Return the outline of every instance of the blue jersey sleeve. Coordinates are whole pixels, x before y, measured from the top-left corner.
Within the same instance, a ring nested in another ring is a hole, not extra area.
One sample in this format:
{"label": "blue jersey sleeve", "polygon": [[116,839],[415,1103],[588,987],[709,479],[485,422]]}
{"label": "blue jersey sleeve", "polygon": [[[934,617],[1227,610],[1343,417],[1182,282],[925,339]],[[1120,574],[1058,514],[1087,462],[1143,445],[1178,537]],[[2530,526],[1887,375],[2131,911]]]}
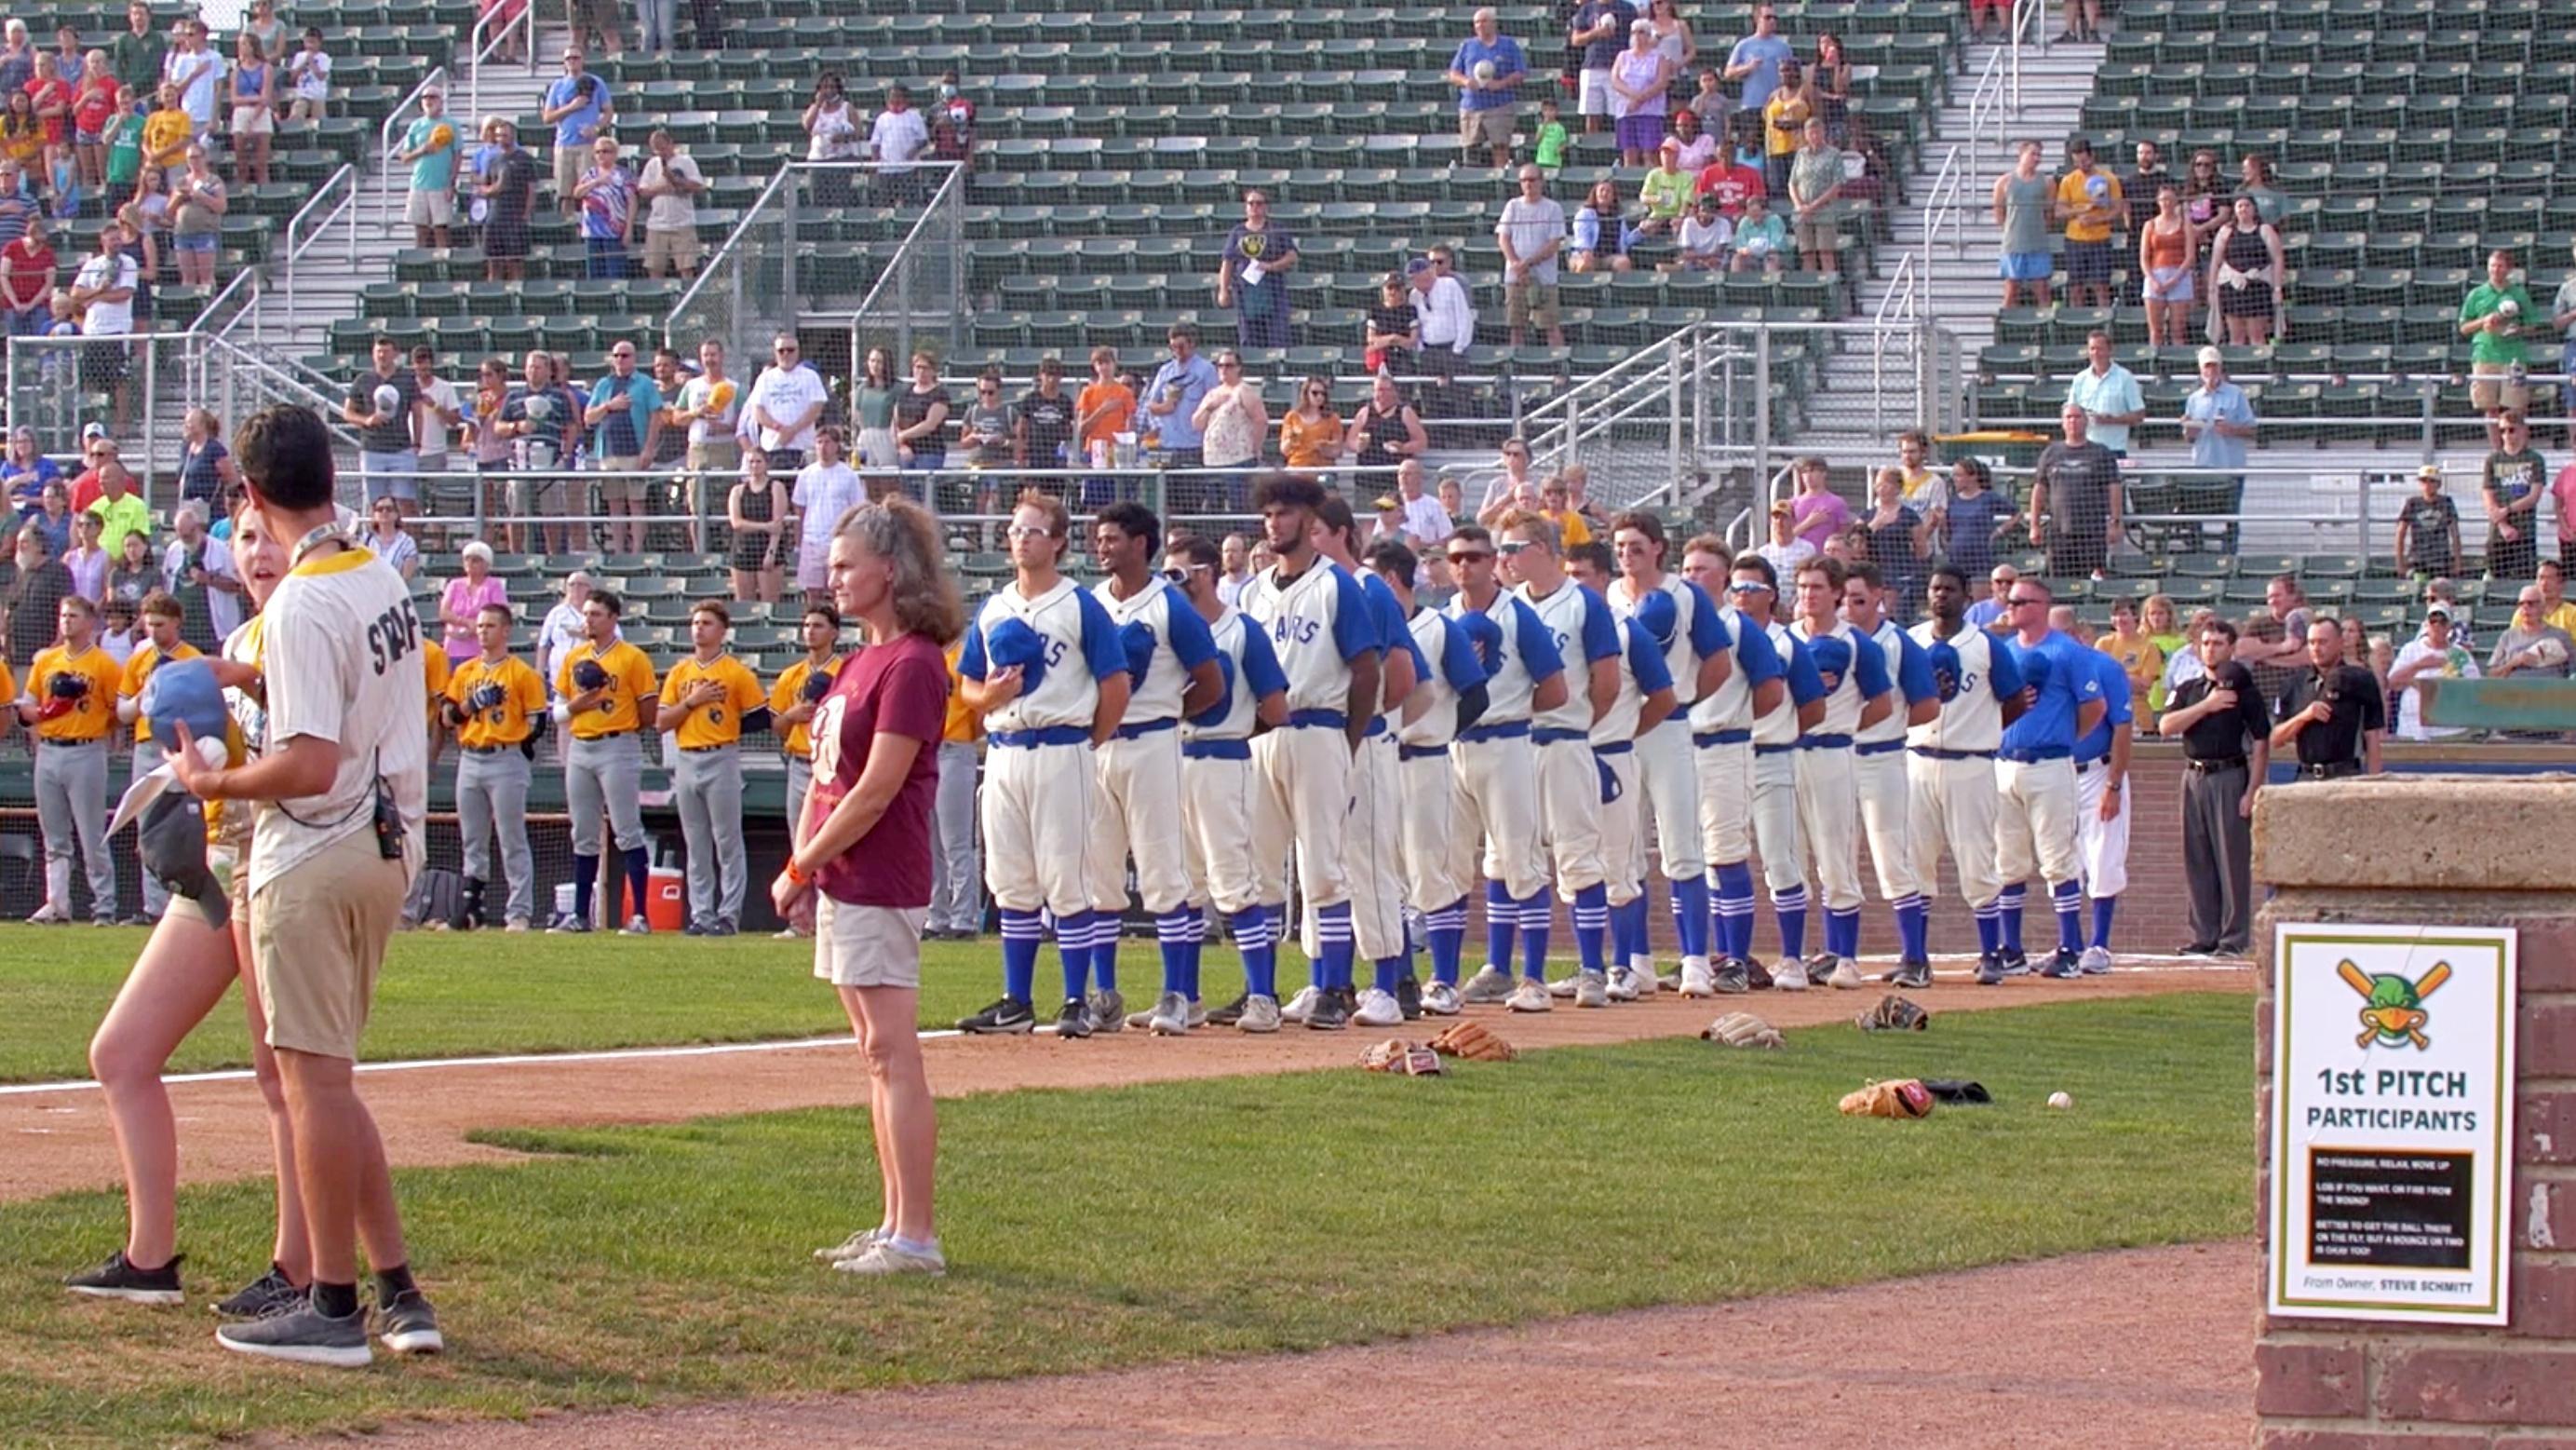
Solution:
{"label": "blue jersey sleeve", "polygon": [[1383,650],[1383,638],[1378,622],[1360,585],[1347,573],[1334,567],[1335,594],[1334,641],[1341,659],[1348,661],[1369,650]]}
{"label": "blue jersey sleeve", "polygon": [[1989,643],[1989,676],[1994,696],[2000,700],[2018,696],[2025,687],[2022,671],[2010,648],[2000,643]]}
{"label": "blue jersey sleeve", "polygon": [[979,613],[966,631],[958,664],[958,672],[962,678],[981,681],[987,677],[988,669],[983,616]]}
{"label": "blue jersey sleeve", "polygon": [[1410,629],[1405,629],[1400,638],[1401,647],[1411,658],[1417,683],[1430,678],[1431,668],[1430,662],[1412,636]]}
{"label": "blue jersey sleeve", "polygon": [[1215,657],[1216,649],[1212,634],[1205,620],[1174,590],[1166,603],[1166,634],[1172,650],[1185,670],[1193,670]]}
{"label": "blue jersey sleeve", "polygon": [[[2104,698],[2102,674],[2086,656],[2107,659],[2098,652],[2065,639],[2058,651],[2061,664],[2072,666],[2055,672],[2066,677],[2071,706]],[[2074,713],[2070,707],[2070,721]]]}
{"label": "blue jersey sleeve", "polygon": [[1650,694],[1673,687],[1671,672],[1662,651],[1657,645],[1650,631],[1640,626],[1632,619],[1626,627],[1627,646],[1626,655],[1627,664],[1641,692]]}
{"label": "blue jersey sleeve", "polygon": [[2134,723],[2132,693],[2126,673],[2118,660],[2097,650],[2097,682],[2107,706],[2105,724],[2125,725]]}
{"label": "blue jersey sleeve", "polygon": [[1582,616],[1580,631],[1584,659],[1587,663],[1617,656],[1620,651],[1620,635],[1616,622],[1604,600],[1586,586],[1575,585],[1581,605]]}
{"label": "blue jersey sleeve", "polygon": [[1937,699],[1939,691],[1932,671],[1929,652],[1908,634],[1898,631],[1899,658],[1896,671],[1896,684],[1909,705],[1926,699]]}
{"label": "blue jersey sleeve", "polygon": [[1482,661],[1464,629],[1455,620],[1443,617],[1441,675],[1453,691],[1462,693],[1486,681],[1487,675]]}
{"label": "blue jersey sleeve", "polygon": [[1791,702],[1800,706],[1824,698],[1826,691],[1821,676],[1804,644],[1793,637],[1789,642],[1789,654],[1783,670]]}
{"label": "blue jersey sleeve", "polygon": [[1736,630],[1737,664],[1749,687],[1755,687],[1784,677],[1785,665],[1767,631],[1761,627],[1745,626]]}
{"label": "blue jersey sleeve", "polygon": [[1685,581],[1684,589],[1692,605],[1692,618],[1689,631],[1691,646],[1696,656],[1704,660],[1731,646],[1730,634],[1719,610],[1698,585]]}
{"label": "blue jersey sleeve", "polygon": [[1379,637],[1381,651],[1391,651],[1410,646],[1410,631],[1401,606],[1390,587],[1372,572],[1360,576],[1359,581]]}
{"label": "blue jersey sleeve", "polygon": [[1873,699],[1888,692],[1892,685],[1883,650],[1873,638],[1855,632],[1853,636],[1855,667],[1859,690],[1863,699]]}
{"label": "blue jersey sleeve", "polygon": [[1093,679],[1102,679],[1129,671],[1129,663],[1120,631],[1096,596],[1086,590],[1075,590],[1080,622],[1081,652]]}
{"label": "blue jersey sleeve", "polygon": [[1288,684],[1266,632],[1248,621],[1241,632],[1243,643],[1241,674],[1252,699],[1258,701],[1284,692]]}
{"label": "blue jersey sleeve", "polygon": [[1551,632],[1527,604],[1516,597],[1511,600],[1514,623],[1516,653],[1528,677],[1535,684],[1564,673],[1565,665]]}

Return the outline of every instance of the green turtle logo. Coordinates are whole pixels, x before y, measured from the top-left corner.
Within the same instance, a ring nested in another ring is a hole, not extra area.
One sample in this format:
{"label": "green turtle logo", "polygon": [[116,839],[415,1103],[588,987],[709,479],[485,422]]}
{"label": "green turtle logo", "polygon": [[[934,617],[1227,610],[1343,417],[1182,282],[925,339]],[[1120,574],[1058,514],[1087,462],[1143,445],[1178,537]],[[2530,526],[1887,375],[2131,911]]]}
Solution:
{"label": "green turtle logo", "polygon": [[2392,973],[2366,975],[2349,959],[2339,963],[2338,973],[2367,1003],[2358,1015],[2365,1028],[2355,1041],[2357,1046],[2380,1045],[2399,1048],[2410,1044],[2419,1050],[2429,1049],[2430,1041],[2422,1030],[2431,1020],[2422,1003],[2449,979],[2452,970],[2447,962],[2437,963],[2417,981]]}

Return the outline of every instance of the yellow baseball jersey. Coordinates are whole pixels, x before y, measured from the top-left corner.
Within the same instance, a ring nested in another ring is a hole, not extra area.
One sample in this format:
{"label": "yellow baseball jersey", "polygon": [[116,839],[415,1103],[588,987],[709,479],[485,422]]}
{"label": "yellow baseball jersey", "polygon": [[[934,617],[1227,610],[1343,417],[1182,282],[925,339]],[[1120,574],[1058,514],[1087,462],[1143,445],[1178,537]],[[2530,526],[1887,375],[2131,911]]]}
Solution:
{"label": "yellow baseball jersey", "polygon": [[[675,664],[663,682],[660,700],[664,713],[656,724],[673,732],[681,749],[698,749],[738,742],[744,713],[763,706],[767,699],[752,671],[729,652],[703,664],[692,655]],[[681,695],[704,679],[723,685],[725,692],[718,700],[687,712],[676,727],[670,726],[670,712],[678,709]]]}
{"label": "yellow baseball jersey", "polygon": [[[804,703],[803,690],[816,668],[809,657],[799,659],[781,673],[770,691],[768,703],[774,717],[783,715],[786,711]],[[810,733],[807,720],[787,725],[781,742],[783,751],[792,759],[810,759]],[[822,667],[826,674],[836,674],[844,661],[844,656],[834,655]]]}
{"label": "yellow baseball jersey", "polygon": [[75,676],[87,681],[88,690],[63,711],[38,720],[33,729],[37,739],[68,743],[83,743],[104,738],[115,723],[115,703],[121,679],[120,666],[106,650],[95,645],[75,656],[59,645],[39,651],[32,665],[28,691],[41,711],[53,700],[54,680],[61,676]]}
{"label": "yellow baseball jersey", "polygon": [[[545,687],[533,667],[517,657],[505,654],[496,664],[478,655],[452,671],[443,697],[464,717],[456,732],[460,745],[481,749],[520,744],[532,734],[532,720],[548,707]],[[477,710],[468,701],[488,682],[499,686],[503,696],[500,703]]]}
{"label": "yellow baseball jersey", "polygon": [[425,689],[431,726],[435,729],[439,722],[439,705],[452,676],[451,664],[443,646],[424,631],[420,642],[421,646]]}
{"label": "yellow baseball jersey", "polygon": [[965,703],[962,677],[958,669],[963,647],[963,640],[950,647],[945,656],[950,675],[950,689],[945,713],[942,738],[943,743],[973,744],[981,740],[985,733],[982,715]]}
{"label": "yellow baseball jersey", "polygon": [[575,672],[583,662],[595,662],[608,674],[608,683],[595,708],[574,714],[568,726],[575,739],[594,739],[640,729],[639,701],[655,695],[656,681],[649,659],[640,649],[623,641],[613,641],[604,652],[587,639],[566,651],[558,670],[556,693],[567,700],[583,693],[583,687],[575,683]]}
{"label": "yellow baseball jersey", "polygon": [[[130,656],[122,670],[119,688],[120,698],[138,700],[153,671],[166,660],[175,662],[199,658],[201,654],[195,647],[183,641],[165,654],[156,646],[147,645]],[[148,715],[138,713],[134,725],[134,739],[139,745],[152,739],[151,721]]]}

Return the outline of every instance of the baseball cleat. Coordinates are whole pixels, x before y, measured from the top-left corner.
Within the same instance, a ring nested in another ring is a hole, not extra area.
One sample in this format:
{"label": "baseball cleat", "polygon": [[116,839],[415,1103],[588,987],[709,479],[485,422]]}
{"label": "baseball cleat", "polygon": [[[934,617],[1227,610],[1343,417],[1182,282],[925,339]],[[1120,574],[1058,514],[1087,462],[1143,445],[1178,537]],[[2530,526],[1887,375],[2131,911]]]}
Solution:
{"label": "baseball cleat", "polygon": [[1280,1010],[1281,1021],[1294,1024],[1306,1022],[1324,995],[1319,988],[1310,985],[1298,990]]}
{"label": "baseball cleat", "polygon": [[1186,1035],[1191,1025],[1188,999],[1180,992],[1166,992],[1161,995],[1155,1008],[1150,1013],[1140,1014],[1147,1020],[1139,1024],[1130,1019],[1132,1025],[1139,1025],[1158,1036],[1173,1036]]}
{"label": "baseball cleat", "polygon": [[1855,990],[1866,986],[1866,979],[1851,958],[1840,958],[1825,979],[1826,985],[1838,990]]}
{"label": "baseball cleat", "polygon": [[1716,995],[1716,988],[1712,971],[1707,965],[1687,964],[1682,968],[1679,993],[1686,998],[1704,998]]}
{"label": "baseball cleat", "polygon": [[1572,1001],[1579,1008],[1599,1008],[1608,1006],[1609,998],[1607,985],[1603,972],[1585,971],[1578,974]]}
{"label": "baseball cleat", "polygon": [[1423,989],[1422,1000],[1422,1010],[1427,1014],[1437,1016],[1456,1016],[1461,1010],[1460,993],[1455,985],[1435,980]]}
{"label": "baseball cleat", "polygon": [[1504,1004],[1509,1011],[1527,1013],[1542,1013],[1552,1010],[1553,1002],[1544,985],[1537,978],[1525,978],[1511,991]]}
{"label": "baseball cleat", "polygon": [[2001,984],[2009,974],[1999,953],[1985,953],[1980,956],[1974,979],[1979,986],[1990,986]]}
{"label": "baseball cleat", "polygon": [[1489,963],[1479,969],[1464,985],[1460,993],[1462,1002],[1469,1005],[1503,1003],[1516,991],[1513,977]]}
{"label": "baseball cleat", "polygon": [[26,919],[28,925],[50,925],[67,923],[70,918],[49,901],[40,907]]}
{"label": "baseball cleat", "polygon": [[1752,990],[1745,966],[1740,960],[1730,959],[1717,966],[1709,976],[1710,995],[1740,995]]}
{"label": "baseball cleat", "polygon": [[1026,1000],[1005,997],[977,1013],[961,1019],[957,1023],[958,1031],[970,1034],[1010,1034],[1031,1032],[1035,1025],[1032,1004]]}
{"label": "baseball cleat", "polygon": [[1278,1004],[1273,997],[1266,995],[1249,995],[1244,999],[1232,1025],[1242,1032],[1253,1034],[1273,1034],[1280,1030],[1282,1019]]}
{"label": "baseball cleat", "polygon": [[620,930],[620,935],[635,936],[651,935],[652,929],[646,917],[640,914],[631,916]]}
{"label": "baseball cleat", "polygon": [[1882,981],[1904,988],[1917,990],[1929,988],[1932,984],[1932,970],[1928,961],[1910,961],[1902,963],[1893,971],[1883,975]]}
{"label": "baseball cleat", "polygon": [[1203,1019],[1209,1024],[1219,1026],[1232,1026],[1237,1025],[1250,998],[1248,994],[1240,996],[1224,1006],[1206,1013]]}
{"label": "baseball cleat", "polygon": [[1303,1022],[1310,1030],[1327,1031],[1345,1030],[1353,1020],[1352,1001],[1345,998],[1343,989],[1330,989],[1318,993]]}
{"label": "baseball cleat", "polygon": [[1418,1020],[1423,1014],[1423,998],[1421,982],[1411,972],[1407,972],[1398,982],[1394,993],[1401,1019],[1405,1021]]}
{"label": "baseball cleat", "polygon": [[1392,993],[1371,989],[1359,994],[1355,1009],[1350,1013],[1349,1020],[1352,1024],[1365,1027],[1389,1027],[1399,1025],[1405,1019],[1397,998]]}
{"label": "baseball cleat", "polygon": [[1547,984],[1546,990],[1551,998],[1562,1000],[1574,998],[1577,994],[1580,984],[1581,973],[1575,973]]}
{"label": "baseball cleat", "polygon": [[1087,1006],[1080,998],[1069,998],[1064,1001],[1055,1024],[1055,1035],[1060,1039],[1090,1038],[1094,1030]]}
{"label": "baseball cleat", "polygon": [[587,918],[568,912],[557,914],[546,929],[549,934],[588,934],[593,928]]}
{"label": "baseball cleat", "polygon": [[1092,992],[1087,1001],[1087,1013],[1097,1032],[1112,1033],[1122,1030],[1127,1024],[1123,996],[1117,989],[1109,988]]}
{"label": "baseball cleat", "polygon": [[1608,975],[1606,990],[1607,998],[1612,1001],[1631,1002],[1652,994],[1656,990],[1651,974],[1644,974],[1631,967],[1621,966],[1612,969]]}
{"label": "baseball cleat", "polygon": [[2015,976],[2026,975],[2032,970],[2027,953],[2019,948],[2006,948],[2000,952],[2001,968],[2005,976]]}
{"label": "baseball cleat", "polygon": [[2113,971],[2114,959],[2107,948],[2100,946],[2086,948],[2079,959],[2079,970],[2082,975],[2102,975]]}
{"label": "baseball cleat", "polygon": [[1807,963],[1793,959],[1785,959],[1772,976],[1772,987],[1781,991],[1806,991],[1810,985]]}
{"label": "baseball cleat", "polygon": [[2073,979],[2081,974],[2079,954],[2069,949],[2059,948],[2038,972],[2042,977],[2054,980]]}

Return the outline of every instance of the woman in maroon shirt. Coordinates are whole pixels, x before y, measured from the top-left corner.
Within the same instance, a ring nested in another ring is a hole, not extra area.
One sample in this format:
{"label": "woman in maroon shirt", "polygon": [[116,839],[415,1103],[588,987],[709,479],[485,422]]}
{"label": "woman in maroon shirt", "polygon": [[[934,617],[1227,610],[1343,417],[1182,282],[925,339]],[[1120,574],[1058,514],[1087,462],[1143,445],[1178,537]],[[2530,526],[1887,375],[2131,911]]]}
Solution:
{"label": "woman in maroon shirt", "polygon": [[860,622],[868,645],[843,665],[811,722],[814,782],[789,861],[773,886],[773,901],[784,918],[814,895],[816,974],[837,988],[868,1066],[871,1117],[882,1179],[884,1221],[816,1254],[842,1272],[862,1274],[945,1273],[931,1212],[937,1124],[917,1037],[920,945],[932,884],[931,818],[949,680],[943,647],[963,631],[964,611],[953,579],[942,569],[943,546],[931,515],[899,496],[854,507],[836,524],[829,548],[829,582],[842,615]]}

